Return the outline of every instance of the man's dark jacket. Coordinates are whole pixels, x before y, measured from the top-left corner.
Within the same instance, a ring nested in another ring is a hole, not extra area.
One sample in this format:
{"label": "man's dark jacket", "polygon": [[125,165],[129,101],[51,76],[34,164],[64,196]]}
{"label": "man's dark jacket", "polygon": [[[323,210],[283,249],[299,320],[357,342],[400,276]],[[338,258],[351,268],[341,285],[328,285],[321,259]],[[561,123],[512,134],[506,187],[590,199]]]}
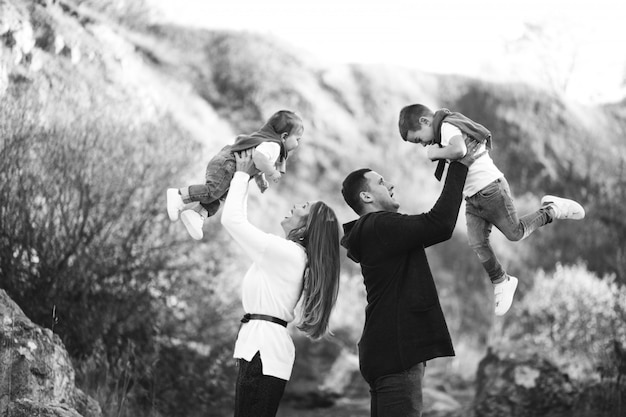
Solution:
{"label": "man's dark jacket", "polygon": [[342,245],[348,249],[348,255],[353,261],[360,263],[367,294],[367,303],[364,329],[359,345],[359,359],[361,372],[366,381],[371,384],[379,377],[409,369],[418,363],[438,357],[454,356],[454,351],[433,278],[425,253],[425,248],[450,238],[454,229],[462,200],[462,191],[467,173],[467,166],[454,161],[450,166],[442,194],[429,212],[417,215],[408,215],[384,211],[365,214],[355,221],[345,224]]}

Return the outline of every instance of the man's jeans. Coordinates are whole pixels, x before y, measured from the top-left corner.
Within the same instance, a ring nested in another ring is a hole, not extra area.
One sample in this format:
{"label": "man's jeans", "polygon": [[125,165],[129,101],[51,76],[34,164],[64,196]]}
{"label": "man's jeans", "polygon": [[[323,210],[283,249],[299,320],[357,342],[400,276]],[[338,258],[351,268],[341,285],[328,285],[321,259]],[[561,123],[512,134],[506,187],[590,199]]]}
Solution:
{"label": "man's jeans", "polygon": [[466,198],[466,216],[469,245],[474,250],[493,284],[504,281],[506,273],[497,258],[490,244],[489,237],[493,224],[511,241],[518,241],[525,238],[540,227],[552,221],[548,209],[544,207],[532,213],[519,218],[511,196],[509,185],[505,178],[501,178],[491,183],[474,195]]}
{"label": "man's jeans", "polygon": [[371,417],[421,417],[423,408],[422,389],[422,384],[425,368],[425,363],[423,362],[416,365],[408,370],[378,378],[374,383],[370,385],[371,403]]}

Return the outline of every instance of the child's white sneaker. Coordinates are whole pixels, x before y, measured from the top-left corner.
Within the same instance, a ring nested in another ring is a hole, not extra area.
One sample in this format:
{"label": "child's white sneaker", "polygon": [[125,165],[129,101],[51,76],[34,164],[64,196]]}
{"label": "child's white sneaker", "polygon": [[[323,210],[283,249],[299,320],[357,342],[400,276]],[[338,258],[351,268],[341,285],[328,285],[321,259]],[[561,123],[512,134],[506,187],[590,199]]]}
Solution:
{"label": "child's white sneaker", "polygon": [[180,213],[183,209],[185,205],[180,194],[179,195],[178,189],[171,188],[167,190],[167,209],[168,215],[171,221],[177,221]]}
{"label": "child's white sneaker", "polygon": [[187,230],[189,234],[193,239],[197,240],[201,240],[203,237],[203,230],[204,216],[194,210],[190,209],[189,210],[185,210],[180,213],[180,218]]}
{"label": "child's white sneaker", "polygon": [[554,209],[555,215],[555,219],[570,219],[577,220],[585,218],[585,213],[584,209],[580,204],[573,200],[558,197],[550,195],[546,195],[541,200],[542,206],[550,205]]}
{"label": "child's white sneaker", "polygon": [[494,288],[495,304],[495,316],[502,316],[507,313],[510,308],[512,304],[513,299],[518,283],[518,279],[514,277],[507,275],[507,279],[501,283],[495,284]]}

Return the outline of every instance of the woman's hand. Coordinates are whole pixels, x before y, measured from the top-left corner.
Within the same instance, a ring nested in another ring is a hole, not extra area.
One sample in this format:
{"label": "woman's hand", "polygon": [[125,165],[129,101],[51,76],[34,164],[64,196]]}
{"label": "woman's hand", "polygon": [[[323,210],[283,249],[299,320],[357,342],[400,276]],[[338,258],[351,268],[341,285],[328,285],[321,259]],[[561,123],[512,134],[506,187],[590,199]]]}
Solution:
{"label": "woman's hand", "polygon": [[259,172],[255,166],[252,158],[256,149],[252,148],[241,152],[235,152],[234,154],[236,162],[236,170],[239,171],[244,172],[252,176]]}

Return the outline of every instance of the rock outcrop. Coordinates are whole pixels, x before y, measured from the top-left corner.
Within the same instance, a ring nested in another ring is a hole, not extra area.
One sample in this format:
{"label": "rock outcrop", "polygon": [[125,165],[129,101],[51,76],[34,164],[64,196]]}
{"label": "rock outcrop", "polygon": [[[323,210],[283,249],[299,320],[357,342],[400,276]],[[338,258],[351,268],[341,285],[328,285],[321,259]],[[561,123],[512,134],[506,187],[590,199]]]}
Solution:
{"label": "rock outcrop", "polygon": [[15,417],[49,416],[62,417],[100,417],[102,413],[98,403],[75,386],[74,377],[74,370],[69,356],[59,337],[50,330],[36,326],[8,296],[5,291],[0,290],[0,417],[8,416]]}

